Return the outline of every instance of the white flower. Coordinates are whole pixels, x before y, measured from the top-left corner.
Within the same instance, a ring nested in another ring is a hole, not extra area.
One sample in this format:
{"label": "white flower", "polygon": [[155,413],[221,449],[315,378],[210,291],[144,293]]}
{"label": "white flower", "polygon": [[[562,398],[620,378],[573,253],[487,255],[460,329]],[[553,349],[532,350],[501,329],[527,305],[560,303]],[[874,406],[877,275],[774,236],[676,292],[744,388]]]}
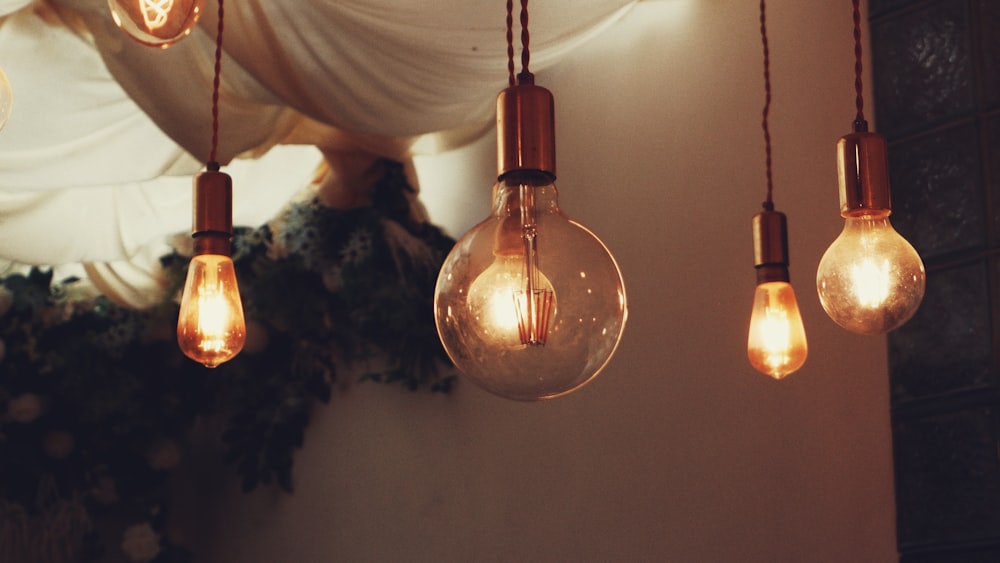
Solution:
{"label": "white flower", "polygon": [[115,503],[119,499],[117,491],[116,481],[111,477],[106,475],[98,478],[95,482],[91,490],[92,495],[97,502],[104,505],[109,505]]}
{"label": "white flower", "polygon": [[32,422],[38,418],[42,411],[42,401],[38,395],[31,393],[23,393],[11,399],[8,404],[8,415],[13,421],[24,424]]}
{"label": "white flower", "polygon": [[322,276],[322,281],[325,288],[332,293],[339,291],[343,285],[343,274],[342,269],[338,266],[334,266],[325,271]]}
{"label": "white flower", "polygon": [[5,315],[10,309],[13,304],[14,297],[13,294],[6,286],[0,285],[0,316]]}
{"label": "white flower", "polygon": [[58,460],[64,459],[70,455],[74,449],[75,443],[73,436],[68,432],[60,430],[55,430],[48,432],[44,438],[43,448],[45,452],[50,458]]}
{"label": "white flower", "polygon": [[267,349],[269,342],[269,333],[267,327],[261,322],[254,320],[248,320],[246,323],[246,340],[243,348],[243,352],[249,354],[255,354]]}
{"label": "white flower", "polygon": [[149,523],[143,523],[130,526],[124,530],[123,539],[121,546],[122,551],[133,561],[137,563],[147,563],[153,560],[158,554],[160,550],[160,536],[153,529]]}
{"label": "white flower", "polygon": [[172,440],[163,440],[155,445],[149,452],[147,456],[147,460],[151,468],[155,470],[169,470],[175,468],[180,461],[181,455],[181,451],[177,443]]}

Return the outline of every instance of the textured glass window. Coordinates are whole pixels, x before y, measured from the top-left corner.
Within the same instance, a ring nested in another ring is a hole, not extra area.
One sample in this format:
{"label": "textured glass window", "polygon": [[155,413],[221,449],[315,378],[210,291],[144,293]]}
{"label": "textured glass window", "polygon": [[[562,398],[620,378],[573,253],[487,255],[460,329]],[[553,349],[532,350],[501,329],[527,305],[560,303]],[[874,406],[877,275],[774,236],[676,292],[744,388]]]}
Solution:
{"label": "textured glass window", "polygon": [[967,2],[947,1],[933,3],[922,8],[872,25],[874,89],[879,99],[877,111],[877,130],[891,138],[922,129],[927,125],[941,123],[956,116],[972,114],[975,109],[973,65],[970,54],[971,36]]}
{"label": "textured glass window", "polygon": [[986,243],[986,216],[980,168],[979,134],[974,122],[893,144],[890,149],[890,160],[893,212],[891,220],[896,229],[911,243],[925,260],[951,252],[974,248],[983,248]]}
{"label": "textured glass window", "polygon": [[898,406],[904,402],[978,389],[988,389],[996,386],[992,368],[992,348],[987,271],[984,261],[974,264],[942,271],[931,271],[927,277],[927,288],[923,302],[913,319],[889,335],[889,348],[891,392],[894,405]]}
{"label": "textured glass window", "polygon": [[893,432],[894,436],[898,514],[898,540],[902,548],[933,544],[980,540],[1000,535],[1000,462],[997,455],[996,412],[992,407],[982,407],[909,420],[895,421]]}

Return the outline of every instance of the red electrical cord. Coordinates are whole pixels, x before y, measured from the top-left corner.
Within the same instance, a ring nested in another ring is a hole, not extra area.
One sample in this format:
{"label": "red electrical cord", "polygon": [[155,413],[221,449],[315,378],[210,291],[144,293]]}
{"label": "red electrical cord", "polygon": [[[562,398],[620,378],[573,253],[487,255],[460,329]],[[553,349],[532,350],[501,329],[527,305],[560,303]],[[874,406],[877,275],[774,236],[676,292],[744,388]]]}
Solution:
{"label": "red electrical cord", "polygon": [[217,161],[217,151],[219,131],[219,98],[221,69],[222,47],[223,42],[224,0],[217,0],[218,4],[218,18],[214,69],[214,73],[211,114],[212,116],[212,131],[209,160],[206,166],[209,170],[218,171],[220,167]]}
{"label": "red electrical cord", "polygon": [[856,101],[857,114],[854,123],[854,128],[855,132],[862,132],[868,130],[868,125],[864,117],[863,106],[864,108],[862,76],[862,47],[860,5],[860,0],[853,0],[853,33],[855,45],[855,79]]}
{"label": "red electrical cord", "polygon": [[771,100],[771,90],[769,64],[769,52],[766,28],[766,11],[765,0],[760,1],[760,29],[762,40],[763,50],[765,92],[765,102],[762,114],[762,126],[765,142],[766,169],[767,187],[766,198],[762,205],[765,210],[770,211],[774,210],[773,199],[772,158],[771,140],[768,122],[768,118]]}

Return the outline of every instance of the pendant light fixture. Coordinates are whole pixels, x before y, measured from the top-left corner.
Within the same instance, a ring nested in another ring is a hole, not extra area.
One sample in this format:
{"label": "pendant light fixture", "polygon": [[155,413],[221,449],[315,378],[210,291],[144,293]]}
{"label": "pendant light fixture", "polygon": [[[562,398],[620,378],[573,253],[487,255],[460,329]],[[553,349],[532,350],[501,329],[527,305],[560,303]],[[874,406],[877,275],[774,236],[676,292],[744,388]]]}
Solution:
{"label": "pendant light fixture", "polygon": [[212,130],[211,151],[206,170],[195,177],[194,184],[193,234],[195,251],[190,263],[181,301],[177,330],[178,345],[186,356],[210,368],[215,367],[233,358],[242,350],[246,336],[244,315],[233,263],[230,254],[232,230],[232,184],[230,176],[220,171],[216,156],[218,140],[218,103],[220,83],[223,27],[223,0],[218,0],[218,21],[212,103]]}
{"label": "pendant light fixture", "polygon": [[862,77],[862,56],[859,0],[853,0],[855,55],[855,80],[857,113],[852,132],[839,140],[837,146],[841,215],[845,220],[844,230],[825,252],[817,272],[817,287],[822,307],[837,324],[853,332],[870,335],[888,332],[900,326],[913,316],[921,302],[925,287],[925,270],[920,257],[911,245],[893,229],[888,218],[891,213],[887,145],[884,136],[869,131],[863,112]]}
{"label": "pendant light fixture", "polygon": [[436,326],[445,349],[463,375],[492,393],[514,400],[537,400],[564,396],[592,380],[610,360],[621,338],[627,314],[624,284],[618,267],[605,245],[588,229],[563,214],[558,205],[555,177],[554,99],[547,89],[537,86],[528,68],[529,52],[527,0],[521,0],[522,71],[514,77],[512,0],[507,1],[507,34],[509,85],[497,98],[498,179],[493,188],[492,214],[462,237],[445,260],[437,281],[434,301]]}
{"label": "pendant light fixture", "polygon": [[781,379],[797,370],[805,363],[808,352],[805,331],[794,291],[790,281],[788,266],[787,220],[785,214],[774,210],[771,158],[771,142],[768,123],[771,95],[768,45],[766,31],[766,11],[765,0],[760,1],[760,25],[764,58],[765,102],[762,121],[765,143],[767,190],[763,208],[752,220],[754,255],[757,283],[754,295],[747,345],[748,360],[755,369],[776,379]]}
{"label": "pendant light fixture", "polygon": [[191,33],[202,12],[204,0],[107,0],[115,24],[134,40],[145,45],[162,48],[168,47]]}

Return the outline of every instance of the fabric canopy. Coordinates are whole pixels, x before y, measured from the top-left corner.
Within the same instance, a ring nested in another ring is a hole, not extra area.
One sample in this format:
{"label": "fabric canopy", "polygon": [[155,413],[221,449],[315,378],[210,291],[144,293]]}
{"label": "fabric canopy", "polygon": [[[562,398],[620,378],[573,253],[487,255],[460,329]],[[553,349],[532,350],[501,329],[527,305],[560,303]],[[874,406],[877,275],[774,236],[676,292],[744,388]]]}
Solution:
{"label": "fabric canopy", "polygon": [[[209,154],[217,4],[208,0],[197,30],[168,49],[151,48],[131,40],[114,24],[106,0],[0,0],[0,64],[15,92],[13,112],[0,137],[0,258],[20,263],[85,267],[100,287],[135,305],[142,305],[142,286],[151,284],[155,259],[167,247],[168,237],[190,229],[191,176],[201,169]],[[218,159],[235,181],[234,223],[253,226],[266,222],[311,181],[325,154],[335,165],[325,181],[337,183],[337,154],[367,154],[400,160],[460,146],[492,130],[495,95],[507,84],[505,2],[478,0],[239,0],[226,3]],[[541,70],[615,21],[633,4],[628,0],[549,0],[531,6],[530,34],[531,70]]]}

